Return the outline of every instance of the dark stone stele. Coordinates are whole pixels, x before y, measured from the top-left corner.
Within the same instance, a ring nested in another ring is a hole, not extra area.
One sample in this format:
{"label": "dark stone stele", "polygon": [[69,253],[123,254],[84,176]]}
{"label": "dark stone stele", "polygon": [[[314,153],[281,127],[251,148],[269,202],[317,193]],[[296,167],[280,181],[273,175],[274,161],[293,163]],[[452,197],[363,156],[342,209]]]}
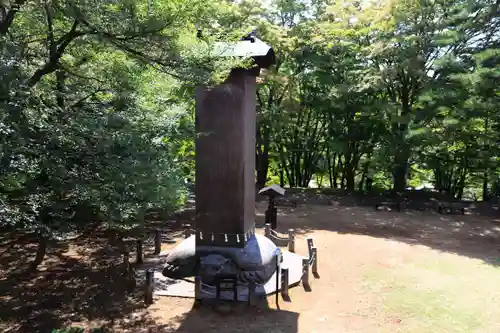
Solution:
{"label": "dark stone stele", "polygon": [[236,274],[239,282],[264,284],[272,277],[276,269],[276,245],[266,237],[255,234],[255,148],[256,114],[256,80],[261,68],[268,68],[274,61],[274,51],[266,44],[258,39],[253,32],[236,43],[220,43],[216,46],[222,56],[237,57],[253,57],[254,67],[245,69],[239,68],[233,69],[228,78],[223,84],[210,88],[198,88],[196,99],[196,127],[197,131],[196,152],[196,180],[195,184],[196,204],[196,233],[182,242],[169,253],[162,274],[167,277],[177,279],[193,276],[200,276],[203,282],[212,284],[215,276],[219,274]]}

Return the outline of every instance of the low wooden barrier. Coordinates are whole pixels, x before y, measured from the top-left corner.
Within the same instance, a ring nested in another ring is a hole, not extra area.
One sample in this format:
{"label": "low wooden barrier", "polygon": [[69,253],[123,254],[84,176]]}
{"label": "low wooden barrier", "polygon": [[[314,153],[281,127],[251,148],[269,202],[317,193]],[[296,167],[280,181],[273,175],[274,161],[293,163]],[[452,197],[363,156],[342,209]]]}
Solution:
{"label": "low wooden barrier", "polygon": [[302,263],[302,275],[301,279],[303,287],[307,291],[311,291],[310,275],[308,271],[312,271],[312,273],[315,278],[319,278],[317,254],[318,252],[316,247],[314,247],[313,238],[307,238],[307,242],[309,257],[307,258],[303,258]]}
{"label": "low wooden barrier", "polygon": [[154,270],[149,268],[146,272],[145,291],[144,300],[146,305],[149,305],[153,303],[154,282]]}
{"label": "low wooden barrier", "polygon": [[281,234],[277,232],[271,228],[271,224],[266,224],[265,227],[265,237],[266,237],[273,241],[274,244],[279,247],[287,247],[289,252],[295,252],[295,234],[294,229],[289,229],[288,231],[288,235]]}

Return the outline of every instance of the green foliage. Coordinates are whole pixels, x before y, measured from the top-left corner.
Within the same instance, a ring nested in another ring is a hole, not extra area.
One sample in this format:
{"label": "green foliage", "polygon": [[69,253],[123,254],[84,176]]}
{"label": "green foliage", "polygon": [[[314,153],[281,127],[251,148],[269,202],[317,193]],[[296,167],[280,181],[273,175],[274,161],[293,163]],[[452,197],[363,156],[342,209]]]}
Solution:
{"label": "green foliage", "polygon": [[[255,19],[262,28],[262,35],[278,49],[278,64],[265,75],[259,89],[258,108],[257,173],[267,174],[268,167],[276,162],[284,171],[289,186],[306,186],[315,173],[328,175],[330,186],[351,189],[368,187],[367,180],[371,172],[374,186],[392,187],[397,190],[433,183],[434,187],[460,198],[468,188],[484,187],[487,191],[498,172],[498,106],[500,93],[498,88],[499,34],[498,6],[486,1],[468,3],[452,1],[430,2],[408,1],[404,2],[390,1],[353,4],[347,1],[318,1],[311,7],[299,0],[287,1],[272,1],[267,13],[255,12]],[[248,3],[243,3],[241,11],[250,12]]]}
{"label": "green foliage", "polygon": [[[102,222],[125,228],[142,223],[146,211],[157,206],[171,212],[184,202],[187,196],[183,178],[192,175],[194,160],[194,132],[192,90],[199,84],[211,84],[224,78],[230,68],[242,64],[241,59],[226,59],[218,57],[211,51],[216,40],[232,41],[248,30],[248,26],[230,27],[225,23],[233,13],[233,8],[225,2],[181,1],[124,1],[112,2],[60,1],[56,2],[8,1],[1,5],[0,23],[0,151],[0,224],[34,232],[46,238],[56,237],[85,228],[90,224]],[[204,29],[203,39],[196,38],[196,28]]]}
{"label": "green foliage", "polygon": [[[497,193],[500,155],[498,147],[500,92],[498,87],[500,54],[498,6],[484,0],[471,4],[458,1],[424,2],[419,1],[356,3],[341,1],[245,1],[239,2],[187,0],[125,1],[112,2],[61,1],[57,2],[8,1],[1,7],[0,48],[0,224],[32,231],[48,237],[85,228],[90,223],[104,221],[122,228],[142,223],[146,209],[160,206],[172,211],[187,198],[183,177],[194,177],[194,90],[197,85],[221,82],[232,67],[248,65],[248,61],[217,57],[213,51],[216,40],[234,41],[255,25],[260,37],[275,47],[277,64],[262,74],[258,81],[257,182],[260,186],[272,181],[306,188],[312,179],[337,188],[370,190],[392,186],[395,190],[432,182],[434,187],[457,197],[482,189],[484,198]],[[197,28],[202,28],[202,38],[196,38]]]}

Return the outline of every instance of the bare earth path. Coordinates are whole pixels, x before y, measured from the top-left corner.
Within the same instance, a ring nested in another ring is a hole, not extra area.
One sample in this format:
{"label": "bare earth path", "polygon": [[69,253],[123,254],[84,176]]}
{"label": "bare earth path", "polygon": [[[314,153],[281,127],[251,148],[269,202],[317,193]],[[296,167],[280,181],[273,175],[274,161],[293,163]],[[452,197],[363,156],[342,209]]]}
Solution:
{"label": "bare earth path", "polygon": [[[366,237],[346,236],[341,236],[328,232],[313,232],[308,234],[313,236],[316,245],[321,249],[320,279],[312,281],[312,292],[306,293],[301,286],[291,289],[291,303],[280,301],[280,307],[281,311],[296,313],[296,323],[290,323],[289,315],[281,316],[275,313],[268,319],[266,314],[267,310],[262,310],[262,318],[256,321],[253,316],[248,317],[240,314],[230,320],[231,324],[227,332],[330,332],[334,331],[343,332],[351,332],[358,331],[364,327],[369,327],[367,320],[371,320],[378,314],[371,299],[362,290],[362,274],[364,267],[369,264],[362,248],[367,245]],[[168,323],[172,317],[172,309],[175,308],[175,316],[180,316],[184,310],[191,308],[192,300],[182,300],[162,297],[158,299],[156,303],[151,310],[151,315],[156,318],[156,322]],[[181,327],[180,332],[207,332],[205,324],[197,320],[196,324]],[[300,236],[297,252],[307,254],[307,249],[305,239]],[[227,320],[227,316],[221,317],[215,313],[213,318],[203,318],[211,321],[215,319],[223,322]],[[274,297],[269,297],[268,301],[270,309],[276,309]],[[216,325],[209,332],[224,332],[220,326]]]}
{"label": "bare earth path", "polygon": [[[87,327],[105,325],[113,332],[183,332],[196,333],[279,332],[324,333],[343,332],[390,333],[394,332],[409,333],[427,332],[454,333],[489,333],[500,332],[500,288],[498,284],[500,277],[500,224],[494,220],[472,216],[435,215],[430,213],[404,212],[400,213],[378,212],[368,207],[338,206],[334,204],[329,206],[300,205],[296,208],[280,208],[279,230],[296,229],[298,234],[296,252],[305,255],[307,251],[305,238],[311,235],[318,250],[320,279],[312,279],[312,292],[305,292],[301,286],[291,289],[291,303],[280,300],[280,310],[276,309],[274,296],[268,298],[267,303],[258,307],[236,306],[229,312],[215,312],[212,308],[192,309],[193,299],[159,297],[149,309],[141,306],[140,291],[114,302],[114,292],[105,290],[96,291],[88,297],[98,297],[104,304],[100,309],[88,310],[79,320],[59,309],[57,313],[68,318],[64,323]],[[40,330],[14,330],[15,325],[2,325],[0,319],[0,327],[8,332],[48,332]],[[59,291],[58,306],[72,299],[63,291]],[[257,209],[259,222],[263,220],[264,206],[259,203]],[[14,298],[3,288],[0,301]],[[116,277],[106,282],[120,288]],[[73,304],[81,292],[73,290]],[[66,249],[65,256],[70,256],[72,249]],[[109,310],[117,304],[121,304],[116,310]],[[5,303],[6,310],[14,305]],[[73,306],[73,311],[78,312],[80,308]]]}
{"label": "bare earth path", "polygon": [[[498,240],[500,230],[494,223],[467,216],[443,216],[427,213],[402,213],[374,212],[366,207],[300,206],[296,209],[281,209],[279,229],[295,228],[298,232],[297,253],[307,254],[305,238],[311,236],[319,252],[320,279],[313,280],[312,292],[305,292],[301,286],[291,289],[291,303],[280,301],[280,311],[276,311],[274,297],[269,297],[267,309],[252,309],[242,305],[229,314],[219,314],[209,310],[191,310],[192,299],[158,298],[154,306],[149,309],[148,316],[160,332],[337,332],[418,332],[436,325],[441,328],[439,332],[493,332],[499,327],[494,324],[499,312],[496,304],[494,312],[479,322],[469,321],[467,316],[475,316],[474,308],[465,309],[465,320],[459,312],[456,319],[452,312],[447,318],[440,315],[445,309],[458,307],[459,311],[464,304],[431,303],[437,299],[451,297],[449,291],[439,289],[442,283],[449,283],[441,272],[425,271],[428,262],[458,270],[467,262],[471,267],[470,275],[491,284],[491,289],[481,290],[477,296],[463,288],[474,288],[475,282],[466,280],[456,286],[452,293],[464,293],[468,302],[476,297],[478,303],[484,295],[500,301],[500,290],[491,279],[500,278],[500,270],[480,259],[469,259],[476,256],[494,261],[499,255],[498,246],[491,246],[494,240]],[[394,272],[413,274],[407,282],[404,276],[399,279]],[[429,301],[430,312],[437,312],[436,316],[421,312]],[[419,300],[418,295],[430,293],[430,299]],[[392,298],[399,296],[403,298],[394,307]],[[409,270],[416,265],[424,270],[416,273]],[[400,285],[409,282],[409,290],[402,290]],[[258,210],[260,219],[265,208],[260,204]],[[451,254],[447,251],[460,252],[465,255]],[[417,303],[412,306],[412,299],[417,299]],[[462,302],[460,298],[449,301]],[[479,273],[486,270],[484,277]]]}

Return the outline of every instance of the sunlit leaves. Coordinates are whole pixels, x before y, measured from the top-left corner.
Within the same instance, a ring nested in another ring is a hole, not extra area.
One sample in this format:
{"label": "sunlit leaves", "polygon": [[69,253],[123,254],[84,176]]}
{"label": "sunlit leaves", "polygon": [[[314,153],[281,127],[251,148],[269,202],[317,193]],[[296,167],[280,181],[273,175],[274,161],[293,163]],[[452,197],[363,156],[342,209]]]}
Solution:
{"label": "sunlit leaves", "polygon": [[[69,0],[47,3],[46,7],[28,0],[17,15],[7,37],[1,44],[2,76],[0,114],[1,162],[0,195],[1,223],[16,224],[49,236],[51,232],[75,229],[100,219],[119,224],[141,222],[145,209],[154,206],[173,209],[185,196],[181,181],[184,171],[193,171],[194,139],[192,89],[199,84],[223,80],[229,69],[242,63],[240,59],[222,59],[210,53],[213,42],[220,40],[230,41],[240,39],[247,26],[229,27],[223,23],[234,10],[227,2],[185,1],[134,1],[126,0],[113,2]],[[89,213],[95,211],[100,214],[81,216],[75,213],[79,206]],[[196,28],[203,28],[205,33],[202,39],[196,37]],[[38,79],[30,80],[36,74]]]}

